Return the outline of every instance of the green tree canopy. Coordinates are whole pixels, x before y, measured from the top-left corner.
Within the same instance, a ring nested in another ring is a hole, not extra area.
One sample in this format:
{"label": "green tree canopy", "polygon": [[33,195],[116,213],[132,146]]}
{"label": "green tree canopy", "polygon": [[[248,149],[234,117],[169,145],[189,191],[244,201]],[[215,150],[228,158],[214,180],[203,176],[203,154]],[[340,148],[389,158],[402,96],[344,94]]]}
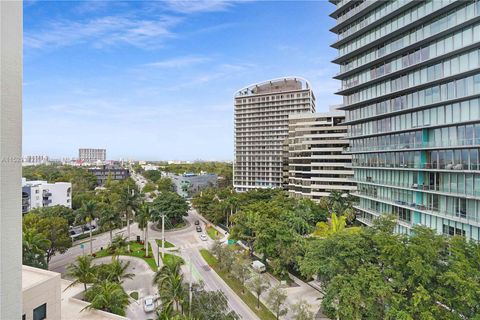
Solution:
{"label": "green tree canopy", "polygon": [[179,195],[173,192],[163,192],[153,201],[153,205],[155,209],[152,213],[152,221],[161,221],[161,215],[165,215],[170,223],[173,225],[180,223],[183,219],[183,217],[188,215],[188,211],[189,207],[185,199]]}

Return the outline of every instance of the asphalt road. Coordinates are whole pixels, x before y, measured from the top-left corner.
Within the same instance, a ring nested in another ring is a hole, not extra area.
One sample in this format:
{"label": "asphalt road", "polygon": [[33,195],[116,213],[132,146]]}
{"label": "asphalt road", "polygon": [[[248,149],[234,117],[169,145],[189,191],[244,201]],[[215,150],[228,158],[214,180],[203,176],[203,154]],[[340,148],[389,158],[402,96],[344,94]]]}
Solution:
{"label": "asphalt road", "polygon": [[[182,256],[188,264],[183,268],[185,275],[185,279],[189,282],[191,274],[195,281],[202,280],[207,290],[221,290],[226,295],[230,308],[236,312],[242,319],[253,320],[259,319],[251,310],[230,288],[214,271],[210,269],[199,253],[199,249],[208,248],[213,242],[212,240],[204,241],[200,240],[200,233],[196,232],[194,222],[200,218],[192,208],[186,218],[189,223],[188,227],[175,231],[169,231],[165,233],[166,240],[172,243],[179,248],[178,254]],[[76,244],[63,254],[54,256],[50,262],[49,269],[64,274],[68,265],[75,261],[76,257],[90,252],[90,246],[88,238],[81,241],[84,246],[83,250],[79,244]],[[93,236],[93,252],[98,251],[102,247],[107,247],[110,241],[110,237],[109,232]],[[136,223],[131,225],[131,239],[135,239],[138,234],[143,238],[143,231],[139,229]],[[155,230],[150,227],[149,232],[149,239],[161,239],[161,232]],[[126,235],[126,228],[114,230],[113,234],[121,234]],[[201,222],[203,232],[205,232],[205,224]]]}

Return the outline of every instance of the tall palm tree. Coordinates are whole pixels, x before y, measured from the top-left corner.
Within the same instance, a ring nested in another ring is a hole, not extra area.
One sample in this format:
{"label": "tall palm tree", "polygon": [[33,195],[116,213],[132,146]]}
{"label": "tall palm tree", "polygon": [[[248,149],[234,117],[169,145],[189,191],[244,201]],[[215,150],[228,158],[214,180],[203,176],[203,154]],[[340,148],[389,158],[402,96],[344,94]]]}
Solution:
{"label": "tall palm tree", "polygon": [[93,254],[92,232],[92,221],[95,219],[97,211],[97,203],[93,200],[89,200],[83,202],[81,207],[77,210],[77,220],[80,221],[85,222],[89,227],[89,234],[90,250],[90,254]]}
{"label": "tall palm tree", "polygon": [[125,315],[125,310],[128,306],[130,302],[129,297],[119,283],[104,281],[91,287],[86,293],[85,297],[91,303],[84,309],[97,309],[123,316]]}
{"label": "tall palm tree", "polygon": [[42,234],[37,232],[33,229],[28,229],[24,228],[23,233],[22,241],[23,245],[23,264],[31,266],[40,268],[47,269],[48,265],[46,257],[46,251],[50,246],[50,241]]}
{"label": "tall palm tree", "polygon": [[100,212],[100,217],[99,222],[100,226],[103,231],[109,230],[110,236],[110,242],[112,242],[113,238],[113,229],[114,229],[121,226],[121,219],[120,214],[109,205],[106,205]]}
{"label": "tall palm tree", "polygon": [[130,264],[130,260],[125,263],[124,263],[118,259],[118,256],[112,256],[112,261],[109,265],[109,279],[110,281],[122,284],[125,279],[131,279],[136,275],[132,273],[127,273],[127,270]]}
{"label": "tall palm tree", "polygon": [[138,223],[138,227],[145,232],[144,233],[145,256],[148,256],[148,224],[149,222],[152,218],[153,206],[148,203],[144,202],[142,202],[138,209],[136,214],[135,219]]}
{"label": "tall palm tree", "polygon": [[175,307],[175,311],[180,312],[180,305],[184,303],[185,301],[187,291],[183,283],[183,275],[181,271],[181,267],[182,263],[180,260],[172,260],[171,262],[167,262],[155,275],[153,282],[158,286],[161,299],[164,307],[173,306]]}
{"label": "tall palm tree", "polygon": [[95,283],[96,277],[96,271],[95,267],[92,263],[92,257],[88,256],[79,256],[76,258],[76,262],[69,265],[67,270],[67,274],[75,279],[65,290],[72,286],[73,286],[79,283],[83,283],[85,292],[87,289],[87,284]]}
{"label": "tall palm tree", "polygon": [[[230,211],[229,215],[227,214],[226,225],[228,228],[230,223],[231,224],[230,218],[234,213],[234,211],[237,212],[238,203],[239,201],[237,197],[233,194],[232,195],[227,198],[226,201],[228,205]],[[231,192],[233,193],[233,191]]]}
{"label": "tall palm tree", "polygon": [[[127,241],[130,242],[130,237],[131,233],[130,228],[130,219],[137,209],[138,205],[138,195],[133,188],[128,185],[122,192],[120,196],[119,202],[120,210],[124,212],[125,218],[127,221]],[[130,244],[128,244],[128,251],[130,251]]]}

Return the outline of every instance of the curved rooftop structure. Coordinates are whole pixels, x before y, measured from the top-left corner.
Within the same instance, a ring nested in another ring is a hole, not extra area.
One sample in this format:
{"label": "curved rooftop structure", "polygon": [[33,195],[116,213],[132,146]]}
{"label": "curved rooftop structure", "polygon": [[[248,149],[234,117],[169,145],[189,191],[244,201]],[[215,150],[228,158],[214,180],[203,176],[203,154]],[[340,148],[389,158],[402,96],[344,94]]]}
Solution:
{"label": "curved rooftop structure", "polygon": [[235,93],[235,97],[242,97],[260,94],[269,94],[279,92],[293,91],[296,90],[311,89],[310,83],[305,79],[301,77],[293,77],[286,77],[268,80],[263,82],[250,85],[239,90]]}

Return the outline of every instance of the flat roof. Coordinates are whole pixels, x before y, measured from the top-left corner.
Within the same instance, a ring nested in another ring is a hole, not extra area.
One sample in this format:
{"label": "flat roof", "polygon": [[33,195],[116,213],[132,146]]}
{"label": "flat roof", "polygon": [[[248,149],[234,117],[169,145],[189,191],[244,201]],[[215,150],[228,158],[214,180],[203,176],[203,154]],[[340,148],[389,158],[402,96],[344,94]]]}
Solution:
{"label": "flat roof", "polygon": [[56,277],[60,277],[60,274],[58,273],[42,269],[32,267],[24,265],[22,265],[22,291],[24,291],[39,284],[54,278]]}

